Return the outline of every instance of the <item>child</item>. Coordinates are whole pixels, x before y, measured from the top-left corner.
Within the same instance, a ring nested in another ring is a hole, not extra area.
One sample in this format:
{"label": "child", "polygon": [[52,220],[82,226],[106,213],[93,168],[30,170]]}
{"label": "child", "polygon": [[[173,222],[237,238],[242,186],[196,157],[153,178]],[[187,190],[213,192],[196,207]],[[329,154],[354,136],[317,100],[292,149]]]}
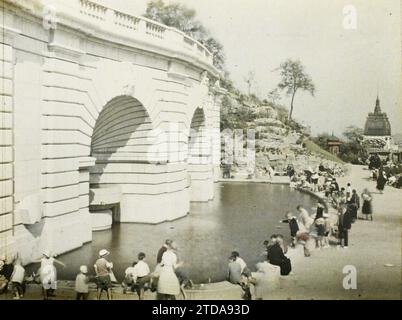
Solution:
{"label": "child", "polygon": [[150,274],[150,270],[148,265],[145,261],[146,257],[145,253],[141,252],[138,255],[138,263],[134,266],[132,272],[133,270],[132,276],[133,274],[133,281],[137,286],[136,290],[140,300],[144,300],[144,287],[148,285],[150,285],[149,284],[151,280]]}
{"label": "child", "polygon": [[290,228],[291,240],[291,247],[295,247],[296,243],[296,235],[299,230],[299,227],[297,222],[296,217],[293,216],[291,212],[286,213],[286,217],[287,219],[279,221],[282,223],[288,223]]}
{"label": "child", "polygon": [[346,194],[346,201],[349,201],[352,195],[352,191],[351,184],[349,183],[347,183]]}
{"label": "child", "polygon": [[134,290],[135,284],[134,277],[134,273],[135,269],[134,269],[137,264],[137,263],[135,260],[130,268],[129,266],[125,271],[125,277],[122,283],[123,289],[123,293],[126,294],[127,292],[127,290],[130,286],[132,293]]}
{"label": "child", "polygon": [[325,229],[324,238],[323,237],[324,243],[324,248],[329,248],[329,236],[331,232],[332,227],[329,219],[325,219],[324,225]]}
{"label": "child", "polygon": [[88,285],[89,281],[89,277],[87,276],[88,270],[87,266],[86,265],[82,265],[81,267],[80,265],[80,272],[76,277],[75,286],[76,296],[76,300],[88,300],[89,291],[89,287]]}
{"label": "child", "polygon": [[324,218],[318,218],[315,222],[315,224],[317,232],[316,247],[321,249],[323,246],[323,239],[325,236],[325,223]]}
{"label": "child", "polygon": [[24,285],[25,270],[22,266],[20,260],[18,259],[15,264],[11,278],[12,285],[14,293],[15,294],[14,299],[18,299],[22,298],[25,292],[25,283]]}

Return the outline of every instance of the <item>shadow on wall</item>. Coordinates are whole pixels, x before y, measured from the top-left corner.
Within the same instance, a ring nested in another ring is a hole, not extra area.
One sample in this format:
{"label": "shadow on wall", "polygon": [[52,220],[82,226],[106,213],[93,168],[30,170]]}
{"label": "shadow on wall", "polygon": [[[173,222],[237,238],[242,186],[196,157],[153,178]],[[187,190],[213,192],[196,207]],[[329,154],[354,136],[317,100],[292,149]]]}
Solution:
{"label": "shadow on wall", "polygon": [[147,136],[152,127],[150,119],[144,107],[137,99],[127,96],[120,96],[109,101],[100,114],[96,122],[92,137],[91,148],[91,155],[97,159],[95,169],[91,171],[90,183],[95,185],[99,183],[102,175],[108,163],[112,157],[115,162],[124,161],[146,160],[147,154]]}
{"label": "shadow on wall", "polygon": [[42,234],[45,223],[45,221],[43,218],[41,221],[30,225],[24,225],[27,231],[29,231],[31,235],[35,238],[39,238],[41,235]]}

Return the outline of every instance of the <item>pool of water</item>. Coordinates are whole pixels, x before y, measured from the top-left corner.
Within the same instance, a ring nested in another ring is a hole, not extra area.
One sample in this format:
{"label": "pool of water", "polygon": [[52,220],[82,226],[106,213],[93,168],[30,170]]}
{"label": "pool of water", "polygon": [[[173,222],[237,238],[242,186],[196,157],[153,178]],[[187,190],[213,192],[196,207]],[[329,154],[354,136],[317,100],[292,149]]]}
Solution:
{"label": "pool of water", "polygon": [[228,258],[232,250],[238,251],[250,268],[254,269],[255,264],[263,259],[262,255],[263,249],[262,242],[274,233],[281,233],[286,237],[290,236],[288,225],[279,223],[285,212],[290,211],[296,212],[296,207],[299,203],[309,210],[317,202],[309,196],[292,189],[285,185],[278,185],[247,183],[217,183],[214,200],[207,203],[192,203],[189,215],[176,221],[162,223],[157,225],[137,224],[117,224],[110,230],[93,233],[93,241],[75,250],[57,257],[68,265],[65,269],[59,269],[58,274],[59,279],[74,279],[80,265],[85,264],[89,266],[91,271],[100,249],[107,248],[111,253],[108,259],[114,263],[114,273],[119,281],[123,279],[125,269],[136,259],[139,252],[145,252],[151,269],[156,265],[156,254],[166,238],[174,239],[177,243],[179,248],[179,255],[185,263],[184,268],[195,283],[203,283],[221,281],[225,279]]}

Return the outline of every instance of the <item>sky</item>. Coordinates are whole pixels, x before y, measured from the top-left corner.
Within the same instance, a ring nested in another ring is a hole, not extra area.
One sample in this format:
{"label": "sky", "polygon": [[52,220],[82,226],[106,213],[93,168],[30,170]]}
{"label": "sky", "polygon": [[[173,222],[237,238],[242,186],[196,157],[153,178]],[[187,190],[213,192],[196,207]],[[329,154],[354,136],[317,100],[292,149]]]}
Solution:
{"label": "sky", "polygon": [[[251,90],[261,98],[266,98],[268,92],[276,87],[280,79],[276,68],[288,58],[300,59],[316,85],[315,98],[303,92],[297,94],[295,101],[294,118],[306,125],[310,126],[313,134],[326,132],[340,135],[347,126],[352,125],[363,127],[368,113],[374,110],[375,102],[378,93],[380,97],[382,110],[388,114],[391,124],[393,133],[402,133],[401,52],[401,13],[399,0],[192,0],[175,0],[197,10],[197,17],[224,46],[226,55],[226,68],[237,85],[245,92],[247,87],[243,79],[252,70],[255,74],[255,83]],[[145,11],[147,0],[97,0],[113,7],[123,8],[137,14],[141,14]],[[290,99],[283,94],[282,103],[288,107]]]}

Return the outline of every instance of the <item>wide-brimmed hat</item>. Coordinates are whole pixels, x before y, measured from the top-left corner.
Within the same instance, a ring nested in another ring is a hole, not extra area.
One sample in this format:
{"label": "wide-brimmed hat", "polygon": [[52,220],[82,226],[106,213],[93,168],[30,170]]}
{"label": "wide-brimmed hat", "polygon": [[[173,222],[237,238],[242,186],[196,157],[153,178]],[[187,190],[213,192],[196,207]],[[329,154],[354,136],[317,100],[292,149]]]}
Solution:
{"label": "wide-brimmed hat", "polygon": [[86,274],[88,271],[88,269],[86,265],[82,265],[81,267],[80,265],[80,272],[84,274]]}
{"label": "wide-brimmed hat", "polygon": [[102,257],[109,255],[111,253],[108,251],[109,250],[103,249],[99,251],[99,256]]}
{"label": "wide-brimmed hat", "polygon": [[45,250],[41,253],[48,258],[50,258],[51,255],[49,250]]}

